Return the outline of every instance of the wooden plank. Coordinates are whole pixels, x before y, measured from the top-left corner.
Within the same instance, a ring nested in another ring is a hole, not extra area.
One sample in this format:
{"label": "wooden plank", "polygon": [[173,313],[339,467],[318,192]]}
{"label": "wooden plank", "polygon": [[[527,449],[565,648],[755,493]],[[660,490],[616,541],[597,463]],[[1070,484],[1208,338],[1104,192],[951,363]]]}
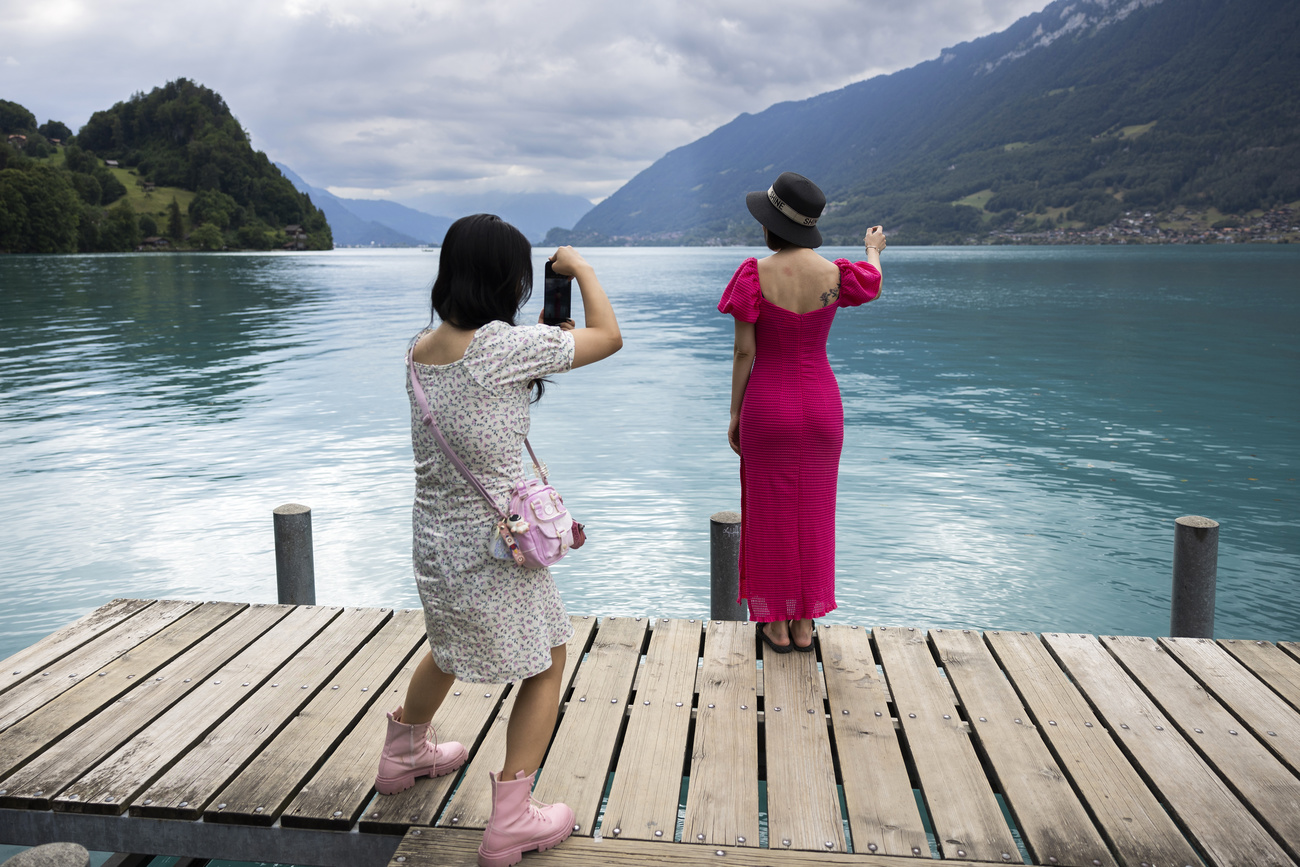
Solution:
{"label": "wooden plank", "polygon": [[1020,864],[1020,854],[968,734],[963,727],[949,688],[935,663],[922,628],[877,628],[873,632],[883,667],[894,698],[898,718],[907,740],[943,858],[971,858]]}
{"label": "wooden plank", "polygon": [[375,698],[382,695],[397,670],[416,652],[424,648],[425,622],[422,610],[398,611],[315,696],[236,777],[217,796],[204,814],[204,820],[271,826],[311,773],[333,752],[337,744],[369,708],[376,717],[388,709],[371,706]]}
{"label": "wooden plank", "polygon": [[674,839],[701,644],[702,624],[685,620],[659,620],[653,630],[632,707],[608,802],[601,825],[601,833],[607,837],[670,842]]}
{"label": "wooden plank", "polygon": [[96,673],[106,665],[199,607],[201,603],[190,601],[159,601],[104,632],[94,640],[65,655],[33,676],[14,686],[6,693],[4,703],[0,708],[0,731],[5,730],[24,717]]}
{"label": "wooden plank", "polygon": [[309,640],[338,614],[338,609],[309,607],[294,609],[244,651],[191,689],[187,695],[88,771],[50,805],[57,810],[81,812],[86,801],[98,801],[100,805],[89,812],[120,812],[128,799],[146,787],[246,698],[284,663],[285,658]]}
{"label": "wooden plank", "polygon": [[1300,711],[1300,661],[1269,642],[1226,639],[1218,643],[1259,678],[1266,683],[1295,710]]}
{"label": "wooden plank", "polygon": [[[1117,863],[1044,741],[1037,726],[997,664],[977,630],[931,630],[930,636],[969,724],[990,765],[1030,855],[1038,864],[1055,863],[1085,867]],[[1052,719],[1045,723],[1049,728],[1064,725],[1082,726],[1084,720]]]}
{"label": "wooden plank", "polygon": [[[84,771],[191,689],[180,673],[193,671],[195,659],[212,658],[212,650],[229,644],[229,626],[236,624],[234,635],[248,619],[240,616],[243,604],[217,602],[204,604],[200,609],[152,637],[0,734],[0,767],[7,776],[2,786],[4,806],[48,809],[48,801]],[[197,675],[201,677],[239,648],[217,657]],[[260,618],[259,635],[283,614]],[[257,636],[251,633],[244,644]]]}
{"label": "wooden plank", "polygon": [[[1089,635],[1054,633],[1042,635],[1042,639],[1161,798],[1183,830],[1192,839],[1212,865],[1291,865],[1291,860],[1266,831],[1174,727],[1138,684],[1131,680],[1098,639]],[[1109,637],[1104,643],[1118,643],[1119,637]]]}
{"label": "wooden plank", "polygon": [[0,695],[38,673],[58,660],[151,605],[155,600],[139,599],[115,599],[6,659],[0,665]]}
{"label": "wooden plank", "polygon": [[1161,638],[1162,645],[1176,658],[1239,719],[1252,729],[1260,740],[1295,773],[1300,771],[1300,714],[1211,639]]}
{"label": "wooden plank", "polygon": [[1292,641],[1280,641],[1276,643],[1279,648],[1295,659],[1300,660],[1300,642]]}
{"label": "wooden plank", "polygon": [[759,846],[758,725],[756,684],[757,666],[755,627],[752,623],[710,621],[706,624],[702,667],[698,675],[698,699],[682,840],[712,846]]}
{"label": "wooden plank", "polygon": [[1067,773],[1123,865],[1201,865],[1200,858],[1072,682],[1061,669],[1036,634],[992,631],[983,636],[1029,711],[1038,721],[1040,733],[1049,743],[1062,769]]}
{"label": "wooden plank", "polygon": [[828,852],[847,852],[820,677],[815,654],[795,652],[786,654],[764,653],[766,774],[769,847]]}
{"label": "wooden plank", "polygon": [[[301,827],[347,831],[356,822],[375,793],[374,782],[386,732],[387,711],[402,704],[413,671],[427,649],[423,643],[394,676],[370,709],[326,758],[325,762],[281,814],[282,827]],[[464,684],[457,682],[452,690],[463,692]],[[448,734],[446,740],[456,740],[456,736]],[[453,780],[458,775],[446,775]]]}
{"label": "wooden plank", "polygon": [[536,798],[545,803],[563,802],[573,810],[579,834],[592,834],[630,698],[631,687],[646,639],[648,619],[640,617],[603,617],[587,656],[579,667],[573,682],[573,694],[564,711],[534,789]]}
{"label": "wooden plank", "polygon": [[[485,827],[492,812],[490,775],[503,769],[506,748],[506,733],[517,693],[513,688],[490,723],[490,727],[463,772],[454,797],[438,820],[440,826],[468,829],[481,829]],[[597,617],[587,615],[569,617],[575,631],[566,646],[565,668],[562,676],[561,705],[596,630]],[[382,804],[385,800],[384,796],[378,796],[375,803]],[[361,829],[366,830],[368,825],[364,821]]]}
{"label": "wooden plank", "polygon": [[[1286,767],[1189,673],[1173,657],[1160,642],[1140,637],[1118,636],[1107,640],[1105,646],[1158,703],[1164,714],[1208,760],[1236,793],[1280,840],[1293,858],[1300,857],[1300,780]],[[1189,651],[1195,640],[1184,640]],[[1264,690],[1256,680],[1256,689]]]}
{"label": "wooden plank", "polygon": [[931,853],[889,707],[890,698],[882,676],[878,672],[870,642],[870,630],[854,626],[821,624],[818,629],[825,683],[829,699],[831,723],[839,762],[854,852],[929,857]]}
{"label": "wooden plank", "polygon": [[[682,843],[668,845],[636,840],[614,840],[605,835],[598,839],[575,835],[549,851],[525,853],[522,867],[719,867],[836,867],[917,867],[919,861],[915,857],[799,851],[787,851]],[[476,867],[477,849],[481,841],[481,833],[451,829],[412,828],[397,849],[388,867]],[[970,867],[992,867],[991,862],[960,861]]]}
{"label": "wooden plank", "polygon": [[197,818],[225,785],[322,689],[331,684],[334,674],[392,616],[389,609],[346,608],[275,673],[286,688],[261,687],[132,802],[132,815],[187,819]]}

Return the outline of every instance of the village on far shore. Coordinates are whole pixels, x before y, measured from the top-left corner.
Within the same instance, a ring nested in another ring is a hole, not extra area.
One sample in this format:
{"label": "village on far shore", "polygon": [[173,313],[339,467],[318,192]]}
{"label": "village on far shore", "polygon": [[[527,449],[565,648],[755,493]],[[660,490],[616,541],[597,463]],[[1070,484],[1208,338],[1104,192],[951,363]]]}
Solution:
{"label": "village on far shore", "polygon": [[1058,227],[1037,231],[991,230],[985,238],[969,238],[967,244],[1074,245],[1117,244],[1213,244],[1264,243],[1281,244],[1300,243],[1300,202],[1286,206],[1235,216],[1224,217],[1215,212],[1180,207],[1169,213],[1155,213],[1147,211],[1128,211],[1109,224],[1089,229]]}

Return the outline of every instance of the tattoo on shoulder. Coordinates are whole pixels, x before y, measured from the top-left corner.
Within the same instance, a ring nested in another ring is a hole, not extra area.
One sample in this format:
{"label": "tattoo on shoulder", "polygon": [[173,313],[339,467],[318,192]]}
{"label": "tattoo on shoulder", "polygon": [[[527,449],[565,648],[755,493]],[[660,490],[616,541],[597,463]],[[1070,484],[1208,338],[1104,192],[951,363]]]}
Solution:
{"label": "tattoo on shoulder", "polygon": [[823,307],[827,306],[832,302],[837,300],[840,293],[840,287],[837,282],[837,286],[832,290],[827,291],[821,295],[821,303]]}

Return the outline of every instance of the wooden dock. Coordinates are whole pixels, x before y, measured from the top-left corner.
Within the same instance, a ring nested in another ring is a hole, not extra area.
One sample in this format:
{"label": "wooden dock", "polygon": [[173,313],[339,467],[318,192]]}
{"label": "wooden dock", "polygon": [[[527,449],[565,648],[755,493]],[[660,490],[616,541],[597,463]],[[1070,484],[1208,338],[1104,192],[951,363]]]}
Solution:
{"label": "wooden dock", "polygon": [[[525,855],[523,865],[867,865],[915,867],[921,858],[973,863],[1143,867],[1294,865],[1300,857],[1300,643],[820,625],[816,654],[763,654],[751,623],[575,615],[562,714],[534,794],[572,806],[580,829],[555,851]],[[471,865],[490,807],[487,773],[500,767],[514,695],[509,685],[456,684],[435,721],[439,734],[472,747],[466,770],[385,798],[372,787],[387,711],[399,703],[425,641],[420,611],[117,599],[6,661],[0,673],[0,842],[25,845],[68,840],[92,849],[317,865]]]}

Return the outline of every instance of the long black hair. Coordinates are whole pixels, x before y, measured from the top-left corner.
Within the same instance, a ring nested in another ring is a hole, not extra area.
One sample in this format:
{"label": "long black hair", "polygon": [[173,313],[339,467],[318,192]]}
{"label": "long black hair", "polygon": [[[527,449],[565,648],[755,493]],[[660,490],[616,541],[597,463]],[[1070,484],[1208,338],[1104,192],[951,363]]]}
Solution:
{"label": "long black hair", "polygon": [[[475,214],[458,219],[449,227],[442,242],[438,273],[432,287],[431,302],[433,310],[440,319],[460,329],[476,329],[493,321],[502,321],[514,327],[519,312],[531,296],[533,281],[530,243],[519,230],[494,214]],[[541,399],[545,382],[539,378],[531,383],[535,391],[533,402]]]}

